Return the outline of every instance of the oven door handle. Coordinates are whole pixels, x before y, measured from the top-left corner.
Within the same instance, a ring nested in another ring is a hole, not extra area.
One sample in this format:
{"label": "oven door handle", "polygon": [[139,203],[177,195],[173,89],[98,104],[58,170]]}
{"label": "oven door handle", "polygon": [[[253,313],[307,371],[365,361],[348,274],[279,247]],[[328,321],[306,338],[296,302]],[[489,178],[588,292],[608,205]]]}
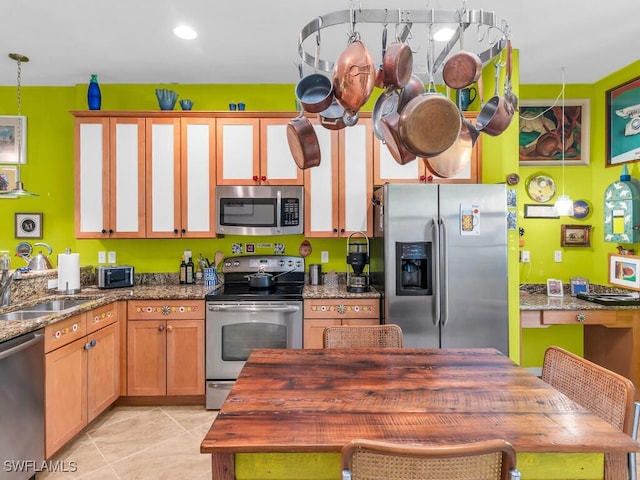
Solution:
{"label": "oven door handle", "polygon": [[271,306],[267,307],[257,306],[224,305],[216,305],[214,306],[209,306],[207,310],[212,311],[239,312],[267,312],[290,313],[296,312],[300,311],[300,307],[296,306]]}

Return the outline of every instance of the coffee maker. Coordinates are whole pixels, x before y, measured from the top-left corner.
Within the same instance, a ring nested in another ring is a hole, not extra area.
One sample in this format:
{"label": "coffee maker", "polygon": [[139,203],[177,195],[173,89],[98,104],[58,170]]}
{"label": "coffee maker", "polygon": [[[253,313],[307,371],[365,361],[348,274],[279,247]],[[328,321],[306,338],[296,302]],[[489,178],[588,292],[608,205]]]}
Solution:
{"label": "coffee maker", "polygon": [[347,264],[351,267],[347,269],[347,291],[357,293],[370,292],[369,263],[369,239],[364,232],[354,232],[348,237],[347,244]]}

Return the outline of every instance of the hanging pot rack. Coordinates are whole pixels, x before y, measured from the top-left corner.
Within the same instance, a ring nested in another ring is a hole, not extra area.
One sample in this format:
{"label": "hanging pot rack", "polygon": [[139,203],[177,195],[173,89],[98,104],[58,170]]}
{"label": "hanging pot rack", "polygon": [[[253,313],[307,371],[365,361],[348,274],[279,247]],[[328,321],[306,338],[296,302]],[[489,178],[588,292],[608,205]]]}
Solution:
{"label": "hanging pot rack", "polygon": [[[355,34],[355,24],[378,24],[383,25],[395,23],[399,32],[397,37],[399,41],[404,42],[410,37],[412,26],[417,25],[437,26],[452,25],[458,26],[451,37],[433,61],[432,73],[436,73],[449,54],[461,39],[461,33],[471,26],[475,26],[479,29],[485,27],[488,29],[481,40],[489,46],[476,53],[483,64],[500,54],[505,47],[510,34],[510,29],[508,24],[505,20],[498,18],[495,12],[482,10],[470,10],[466,9],[451,11],[429,9],[417,10],[359,9],[352,9],[333,12],[317,17],[305,25],[300,32],[297,51],[303,62],[318,71],[329,73],[333,71],[335,62],[316,57],[315,52],[308,52],[305,48],[305,41],[315,33],[317,40],[313,42],[314,50],[320,42],[321,31],[327,28],[342,25],[350,26],[352,34]],[[496,30],[496,40],[490,40],[488,31]],[[427,71],[420,71],[414,67],[413,74],[427,74]]]}

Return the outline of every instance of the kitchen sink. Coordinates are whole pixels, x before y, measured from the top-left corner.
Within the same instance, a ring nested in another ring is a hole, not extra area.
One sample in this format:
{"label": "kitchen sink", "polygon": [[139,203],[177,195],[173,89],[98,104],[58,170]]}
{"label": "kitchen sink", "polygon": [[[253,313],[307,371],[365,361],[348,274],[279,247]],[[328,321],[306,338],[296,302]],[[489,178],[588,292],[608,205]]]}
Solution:
{"label": "kitchen sink", "polygon": [[41,311],[30,311],[21,310],[2,314],[0,316],[0,321],[15,321],[31,319],[47,315]]}
{"label": "kitchen sink", "polygon": [[56,311],[61,311],[76,307],[87,303],[91,301],[90,299],[62,299],[58,300],[52,300],[44,302],[39,303],[29,307],[26,307],[22,310],[31,312]]}

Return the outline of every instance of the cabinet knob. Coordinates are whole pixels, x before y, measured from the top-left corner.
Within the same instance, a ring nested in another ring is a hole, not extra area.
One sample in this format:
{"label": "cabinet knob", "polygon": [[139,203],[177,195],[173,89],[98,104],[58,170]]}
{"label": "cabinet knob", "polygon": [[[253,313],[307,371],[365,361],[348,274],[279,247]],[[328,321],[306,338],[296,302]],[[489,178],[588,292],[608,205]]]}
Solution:
{"label": "cabinet knob", "polygon": [[261,177],[261,181],[266,181],[267,179],[268,178],[264,175],[262,176]]}
{"label": "cabinet knob", "polygon": [[171,332],[173,331],[173,327],[172,325],[168,325],[167,328],[167,332]]}
{"label": "cabinet knob", "polygon": [[165,329],[164,325],[160,325],[158,328],[158,331],[162,332],[163,330],[164,332],[164,327]]}
{"label": "cabinet knob", "polygon": [[343,234],[345,233],[345,229],[343,227],[341,230],[340,228],[340,233],[344,233]]}
{"label": "cabinet knob", "polygon": [[102,229],[101,232],[102,234],[106,234],[107,233],[106,229]]}
{"label": "cabinet knob", "polygon": [[178,229],[174,228],[173,232],[174,234],[178,234]]}
{"label": "cabinet knob", "polygon": [[420,175],[419,180],[421,182],[425,182],[426,178],[426,176],[424,175]]}
{"label": "cabinet knob", "polygon": [[109,235],[112,235],[114,233],[113,229],[109,229]]}
{"label": "cabinet knob", "polygon": [[184,234],[186,233],[186,229],[184,227],[182,230],[181,228],[181,233]]}
{"label": "cabinet knob", "polygon": [[252,177],[254,182],[258,182],[258,178],[259,179],[257,175],[255,175]]}
{"label": "cabinet knob", "polygon": [[334,228],[333,231],[333,233],[337,233],[338,231],[338,229]]}
{"label": "cabinet knob", "polygon": [[94,339],[95,340],[91,340],[90,345],[91,347],[95,347],[97,343],[98,342]]}
{"label": "cabinet knob", "polygon": [[91,347],[90,342],[86,342],[88,343],[85,343],[84,348],[85,350],[89,350]]}
{"label": "cabinet knob", "polygon": [[584,323],[586,320],[586,314],[582,313],[584,312],[579,312],[576,316],[577,321],[580,323]]}

